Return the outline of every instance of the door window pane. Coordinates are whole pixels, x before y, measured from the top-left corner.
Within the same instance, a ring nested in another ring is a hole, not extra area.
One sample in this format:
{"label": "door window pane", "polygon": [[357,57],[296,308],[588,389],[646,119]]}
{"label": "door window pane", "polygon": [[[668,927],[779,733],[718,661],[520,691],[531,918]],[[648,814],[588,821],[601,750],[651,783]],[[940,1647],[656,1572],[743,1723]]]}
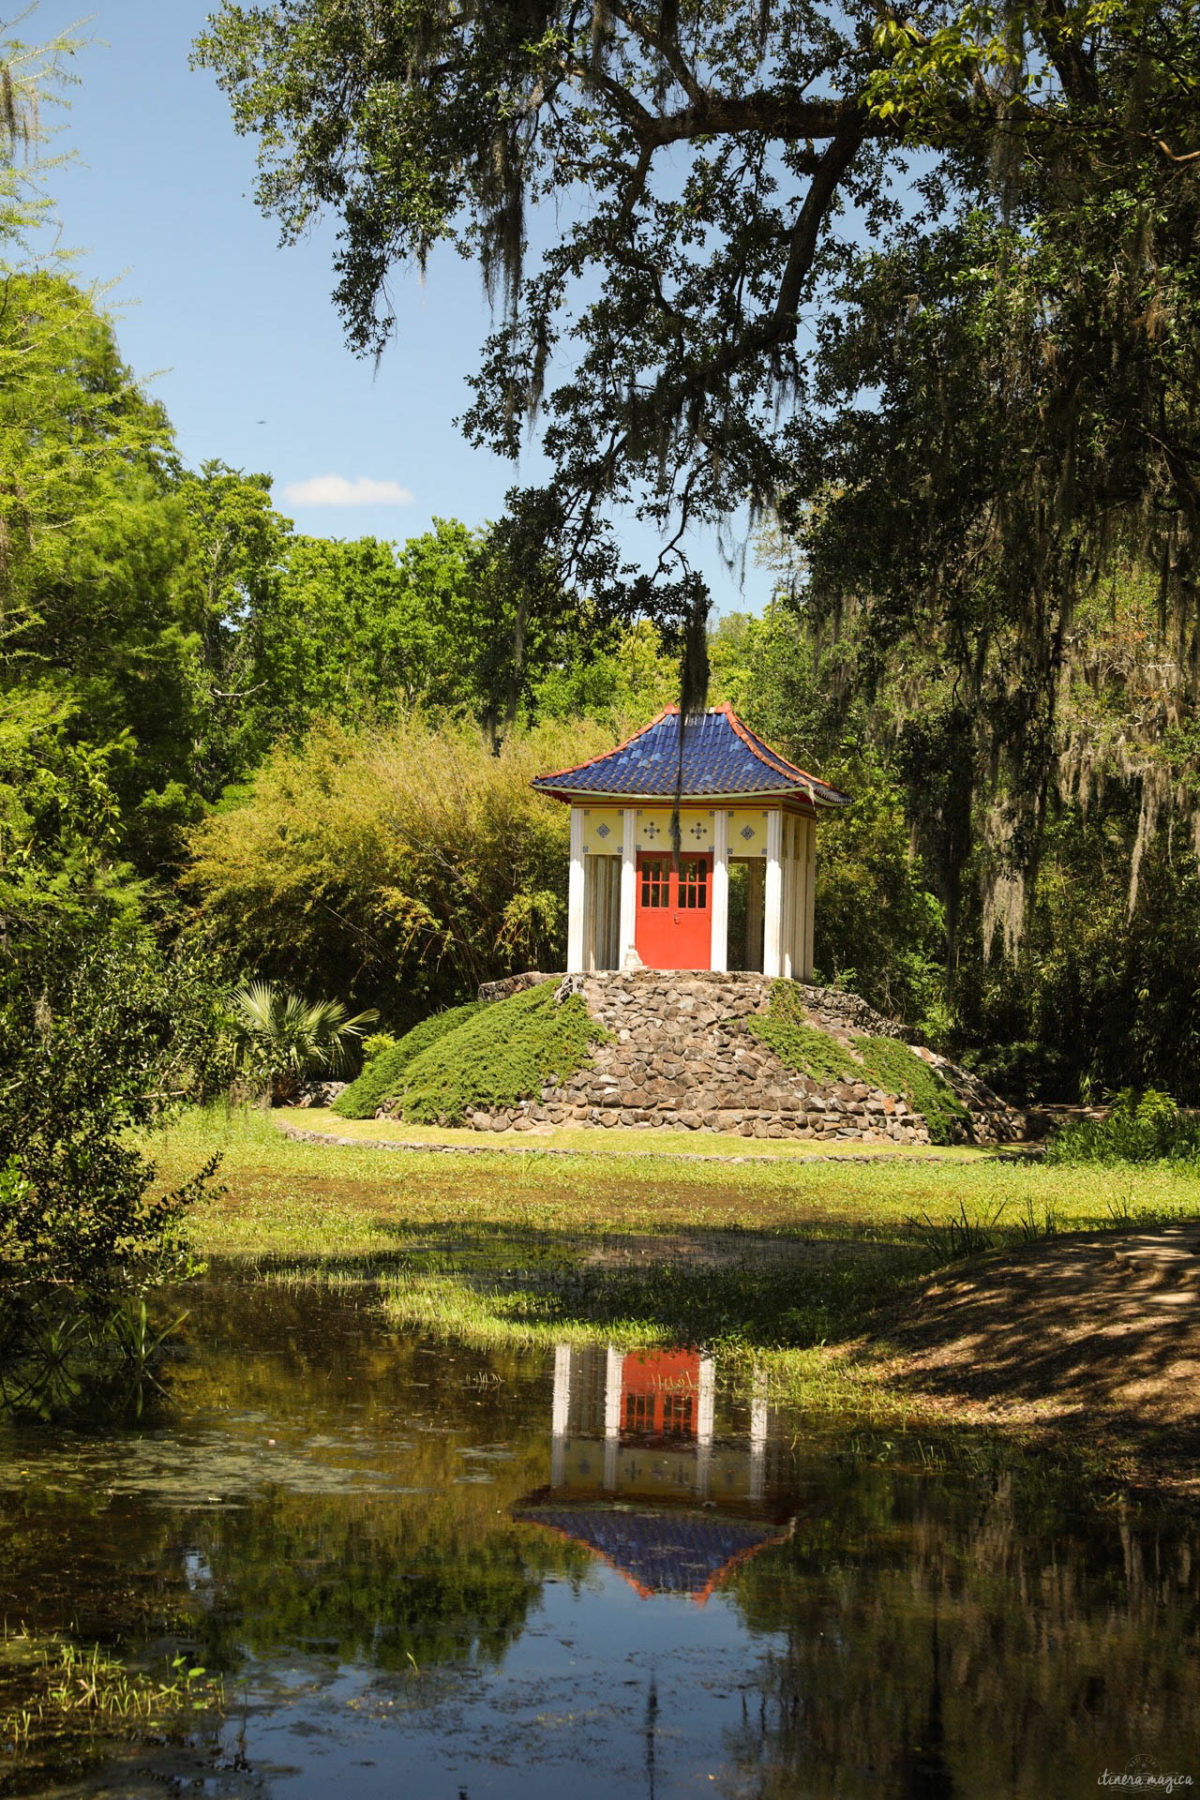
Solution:
{"label": "door window pane", "polygon": [[707,881],[708,865],[706,859],[683,859],[680,864],[679,881],[679,904],[682,909],[706,910],[707,906]]}
{"label": "door window pane", "polygon": [[666,908],[669,904],[669,863],[666,859],[652,858],[642,860],[640,871],[641,883],[640,904],[642,908]]}

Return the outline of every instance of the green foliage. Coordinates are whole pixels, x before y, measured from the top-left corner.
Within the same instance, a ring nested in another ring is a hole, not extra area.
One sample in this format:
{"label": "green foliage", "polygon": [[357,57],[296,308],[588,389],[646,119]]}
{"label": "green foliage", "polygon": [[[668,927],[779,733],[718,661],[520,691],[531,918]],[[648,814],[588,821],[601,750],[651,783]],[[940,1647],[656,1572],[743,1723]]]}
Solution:
{"label": "green foliage", "polygon": [[435,727],[415,716],[376,730],[321,725],[295,749],[278,748],[255,774],[238,803],[206,820],[193,835],[189,885],[201,895],[203,911],[244,960],[301,989],[320,983],[379,1003],[388,1018],[406,1020],[476,991],[481,982],[524,969],[560,965],[564,950],[568,815],[529,788],[532,776],[575,761],[607,741],[594,726],[512,733],[497,757],[477,730],[465,725]]}
{"label": "green foliage", "polygon": [[983,1254],[994,1248],[999,1240],[999,1227],[1005,1207],[1002,1201],[992,1208],[969,1214],[964,1201],[960,1199],[957,1212],[936,1220],[927,1213],[909,1221],[909,1227],[914,1237],[928,1248],[938,1264],[954,1262],[966,1257]]}
{"label": "green foliage", "polygon": [[414,1057],[392,1099],[401,1117],[423,1123],[459,1124],[473,1108],[499,1108],[538,1096],[545,1082],[561,1082],[586,1064],[593,1044],[604,1040],[604,1030],[591,1019],[583,998],[573,994],[559,1003],[556,984],[549,981],[482,1008]]}
{"label": "green foliage", "polygon": [[184,1315],[161,1328],[151,1325],[144,1295],[124,1295],[106,1306],[96,1292],[82,1298],[72,1289],[46,1288],[25,1293],[19,1306],[10,1299],[0,1305],[0,1415],[45,1421],[74,1417],[103,1418],[135,1424],[166,1392],[157,1375]]}
{"label": "green foliage", "polygon": [[9,1775],[34,1792],[65,1767],[81,1770],[101,1761],[116,1739],[195,1730],[205,1712],[212,1723],[219,1715],[224,1696],[223,1682],[179,1653],[154,1673],[129,1667],[95,1644],[88,1648],[61,1636],[37,1638],[22,1631],[16,1635],[6,1631],[0,1718],[0,1737],[7,1747]]}
{"label": "green foliage", "polygon": [[195,648],[179,593],[179,571],[186,558],[182,515],[170,492],[174,458],[171,428],[161,407],[147,399],[120,357],[112,327],[88,296],[63,276],[0,265],[5,300],[0,322],[0,690],[19,693],[36,686],[58,698],[65,734],[106,754],[125,849],[148,865],[168,849],[180,822],[195,814],[193,737],[198,727],[192,688]]}
{"label": "green foliage", "polygon": [[1051,1138],[1046,1153],[1049,1162],[1063,1165],[1168,1162],[1200,1162],[1200,1117],[1183,1112],[1170,1096],[1152,1089],[1139,1092],[1129,1087],[1116,1094],[1104,1119],[1084,1118],[1068,1123]]}
{"label": "green foliage", "polygon": [[902,1097],[910,1107],[924,1117],[931,1141],[937,1144],[950,1144],[970,1135],[969,1113],[940,1073],[901,1040],[883,1036],[856,1036],[852,1042],[870,1084],[881,1091]]}
{"label": "green foliage", "polygon": [[384,1049],[368,1061],[360,1074],[333,1103],[332,1111],[345,1118],[373,1118],[388,1099],[397,1093],[410,1063],[425,1050],[479,1012],[482,1003],[476,1001],[433,1014],[415,1026],[398,1041],[389,1040]]}
{"label": "green foliage", "polygon": [[[192,651],[189,670],[194,739],[193,774],[203,798],[214,802],[230,782],[243,778],[265,753],[282,726],[271,704],[277,692],[270,656],[281,657],[284,677],[296,674],[279,641],[266,642],[265,623],[286,609],[280,595],[291,526],[270,504],[271,479],[267,474],[238,472],[217,461],[207,461],[197,473],[183,473],[175,488],[175,501],[182,516],[185,541],[180,573],[181,605]],[[311,621],[298,617],[296,628],[302,633]]]}
{"label": "green foliage", "polygon": [[146,932],[68,913],[69,922],[11,917],[0,974],[0,1212],[0,1403],[43,1416],[105,1401],[138,1406],[160,1342],[148,1333],[139,1300],[155,1285],[187,1278],[194,1268],[184,1230],[185,1214],[214,1178],[215,1159],[167,1190],[130,1133],[162,1117],[178,1099],[210,1093],[227,1076],[220,1045],[226,990],[219,961],[204,944],[163,951]]}
{"label": "green foliage", "polygon": [[207,794],[248,775],[276,741],[298,742],[317,720],[388,721],[416,707],[474,718],[495,746],[530,705],[537,684],[574,657],[584,662],[593,633],[588,610],[566,591],[545,558],[515,566],[501,525],[475,531],[455,520],[435,520],[432,530],[399,546],[368,538],[345,542],[296,535],[269,504],[269,477],[240,474],[214,462],[179,484],[187,514],[191,552],[185,572],[188,618],[202,645],[196,674],[198,709],[206,733],[199,755]]}
{"label": "green foliage", "polygon": [[225,992],[211,954],[186,948],[167,956],[144,932],[53,925],[11,941],[0,969],[0,1062],[7,1074],[0,1092],[0,1162],[5,1198],[0,1217],[0,1281],[10,1291],[40,1284],[67,1284],[108,1293],[113,1282],[133,1292],[188,1267],[180,1221],[198,1186],[188,1182],[177,1194],[157,1191],[154,1168],[130,1142],[129,1129],[160,1117],[178,1099],[214,1090],[222,1074],[219,1039]]}
{"label": "green foliage", "polygon": [[370,1034],[363,1039],[362,1048],[362,1059],[364,1067],[375,1058],[394,1047],[397,1041],[393,1034],[384,1031]]}
{"label": "green foliage", "polygon": [[294,1095],[305,1077],[319,1070],[336,1077],[347,1067],[352,1048],[362,1034],[363,1027],[379,1018],[374,1008],[350,1017],[340,1000],[309,1001],[270,982],[252,982],[231,996],[231,1025],[237,1048],[238,1070],[264,1086],[271,1099],[279,1102]]}
{"label": "green foliage", "polygon": [[[1195,731],[1198,412],[1194,400],[1200,268],[1194,125],[1200,50],[1192,8],[1119,0],[1075,8],[952,3],[914,24],[866,5],[668,7],[651,29],[639,10],[539,5],[457,12],[420,0],[384,18],[328,0],[303,0],[281,13],[229,2],[197,45],[260,151],[259,203],[296,239],[327,206],[341,216],[337,298],[356,349],[378,351],[389,336],[388,273],[448,239],[506,287],[506,307],[480,359],[469,435],[516,458],[524,422],[541,422],[563,540],[591,582],[673,621],[687,587],[686,525],[731,517],[747,498],[777,508],[795,549],[780,574],[797,629],[724,624],[709,643],[714,678],[767,734],[860,797],[855,812],[822,835],[817,966],[989,1074],[1016,1097],[1070,1094],[1085,1074],[1114,1088],[1132,1080],[1196,1098],[1196,912],[1186,821],[1200,813],[1200,742]],[[597,521],[612,502],[639,506],[671,541],[651,580],[611,566]],[[544,677],[546,710],[613,708],[619,671],[572,656]],[[554,186],[566,223],[530,261],[522,209]],[[838,240],[836,216],[850,207],[856,246]]]}
{"label": "green foliage", "polygon": [[[778,601],[759,620],[736,614],[723,619],[710,641],[714,694],[731,701],[750,726],[795,761],[853,795],[853,807],[818,832],[814,959],[818,977],[858,993],[884,1015],[921,1027],[927,1041],[940,1035],[934,1020],[944,987],[944,910],[931,890],[922,860],[913,856],[908,800],[887,743],[889,721],[875,718],[860,696],[846,703],[859,678],[860,645],[851,630],[821,644],[797,613]],[[760,558],[787,576],[785,546],[767,536],[760,546]]]}
{"label": "green foliage", "polygon": [[809,1023],[805,1017],[802,998],[794,984],[778,980],[771,989],[768,1014],[748,1019],[750,1031],[769,1047],[786,1065],[812,1080],[823,1083],[861,1078],[861,1067],[849,1050],[827,1032]]}

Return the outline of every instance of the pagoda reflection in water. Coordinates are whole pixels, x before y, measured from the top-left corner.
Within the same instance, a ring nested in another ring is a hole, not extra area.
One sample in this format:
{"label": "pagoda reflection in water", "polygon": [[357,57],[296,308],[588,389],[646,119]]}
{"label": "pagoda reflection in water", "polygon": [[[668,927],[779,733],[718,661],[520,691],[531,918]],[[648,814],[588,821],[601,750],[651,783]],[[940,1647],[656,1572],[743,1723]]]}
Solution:
{"label": "pagoda reflection in water", "polygon": [[641,1595],[685,1594],[703,1603],[741,1561],[786,1535],[789,1519],[766,1509],[769,1421],[764,1377],[756,1374],[751,1387],[748,1423],[719,1436],[716,1431],[716,1389],[714,1361],[693,1349],[631,1354],[608,1347],[577,1350],[561,1344],[555,1351],[550,1486],[519,1504],[517,1517],[583,1543],[625,1577]]}

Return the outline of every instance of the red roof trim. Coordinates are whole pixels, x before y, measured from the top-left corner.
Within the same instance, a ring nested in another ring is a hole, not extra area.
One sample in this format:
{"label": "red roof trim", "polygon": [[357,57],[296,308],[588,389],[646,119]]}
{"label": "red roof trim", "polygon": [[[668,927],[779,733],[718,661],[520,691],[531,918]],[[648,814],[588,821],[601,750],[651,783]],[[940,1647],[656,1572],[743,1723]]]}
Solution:
{"label": "red roof trim", "polygon": [[[770,811],[777,806],[805,817],[818,817],[822,803],[812,801],[806,793],[788,789],[758,790],[748,794],[696,794],[685,797],[680,804],[680,813],[693,813],[718,807],[728,810],[752,810],[761,807]],[[565,803],[583,805],[599,810],[621,811],[630,805],[640,810],[656,807],[668,811],[673,809],[673,798],[670,794],[644,795],[573,789],[558,790],[539,787],[538,793]]]}
{"label": "red roof trim", "polygon": [[690,1595],[694,1603],[703,1607],[715,1591],[722,1587],[737,1570],[767,1549],[788,1541],[792,1529],[790,1525],[786,1530],[765,1538],[760,1542],[734,1554],[710,1579],[703,1589]]}
{"label": "red roof trim", "polygon": [[[561,1527],[539,1520],[523,1518],[517,1513],[518,1520],[555,1536],[566,1543],[584,1548],[618,1575],[644,1600],[667,1596],[660,1590],[650,1589],[610,1554]],[[709,1579],[703,1589],[690,1591],[684,1596],[697,1606],[704,1607],[715,1592],[719,1590],[736,1570],[767,1549],[786,1542],[791,1533],[791,1526],[787,1529],[733,1554]]]}
{"label": "red roof trim", "polygon": [[712,710],[725,714],[734,732],[761,761],[781,773],[813,783],[815,787],[831,788],[831,784],[792,764],[779,753],[756,738],[733,711],[731,704],[727,702]]}

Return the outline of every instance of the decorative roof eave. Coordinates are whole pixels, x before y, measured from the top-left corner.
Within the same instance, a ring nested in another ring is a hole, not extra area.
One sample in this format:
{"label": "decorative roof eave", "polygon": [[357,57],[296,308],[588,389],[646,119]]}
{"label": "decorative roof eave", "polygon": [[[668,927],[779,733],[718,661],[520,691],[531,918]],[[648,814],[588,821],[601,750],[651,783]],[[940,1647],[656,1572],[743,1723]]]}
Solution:
{"label": "decorative roof eave", "polygon": [[[718,807],[726,808],[781,807],[814,817],[821,811],[839,811],[853,802],[846,795],[835,801],[809,796],[805,790],[790,789],[748,791],[708,794],[696,793],[685,795],[679,803],[682,812]],[[593,805],[599,808],[609,807],[615,810],[631,807],[673,810],[674,795],[613,793],[592,789],[562,789],[541,787],[538,791],[564,803]]]}
{"label": "decorative roof eave", "polygon": [[[551,1504],[539,1506],[523,1500],[512,1509],[513,1518],[589,1551],[630,1585],[643,1600],[660,1596],[685,1597],[702,1607],[739,1567],[764,1551],[786,1542],[794,1533],[794,1517],[779,1525],[760,1520],[735,1518],[726,1521],[735,1534],[740,1524],[743,1541],[719,1562],[712,1560],[702,1584],[687,1581],[669,1586],[651,1586],[618,1554],[598,1543],[587,1528],[591,1522],[609,1518],[652,1528],[659,1522],[668,1529],[674,1518],[684,1521],[695,1520],[700,1529],[719,1533],[723,1519],[716,1513],[697,1514],[693,1508],[673,1509],[659,1502],[652,1511],[610,1505],[599,1499],[579,1507],[568,1501],[554,1504],[552,1494],[545,1495]],[[752,1533],[752,1541],[744,1541]]]}

